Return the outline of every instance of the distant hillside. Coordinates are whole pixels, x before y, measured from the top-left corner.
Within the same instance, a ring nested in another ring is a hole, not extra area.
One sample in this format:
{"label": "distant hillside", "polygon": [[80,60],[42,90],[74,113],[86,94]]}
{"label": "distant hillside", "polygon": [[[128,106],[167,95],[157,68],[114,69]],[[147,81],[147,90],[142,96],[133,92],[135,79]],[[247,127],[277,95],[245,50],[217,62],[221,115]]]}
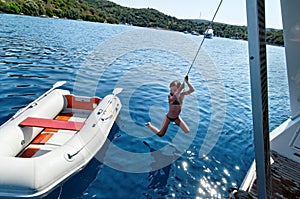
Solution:
{"label": "distant hillside", "polygon": [[[119,24],[119,23],[145,27],[159,28],[183,32],[184,31],[195,34],[203,34],[209,22],[204,20],[190,20],[178,19],[174,17],[166,15],[154,9],[149,8],[139,9],[127,8],[106,0],[0,0],[0,12],[14,14],[21,14],[35,16],[43,16],[65,18],[69,19],[91,21],[105,23]],[[247,28],[244,26],[237,26],[219,23],[213,23],[214,35],[227,38],[237,38],[247,40]],[[279,45],[283,45],[282,30],[271,29],[267,31],[267,42],[270,44]]]}

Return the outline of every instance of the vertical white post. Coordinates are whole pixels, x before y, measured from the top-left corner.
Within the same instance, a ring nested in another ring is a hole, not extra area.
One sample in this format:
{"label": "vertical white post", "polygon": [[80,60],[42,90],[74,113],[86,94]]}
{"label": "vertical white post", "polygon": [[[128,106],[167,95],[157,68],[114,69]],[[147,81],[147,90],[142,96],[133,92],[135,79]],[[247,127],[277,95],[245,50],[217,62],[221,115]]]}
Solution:
{"label": "vertical white post", "polygon": [[271,188],[270,184],[271,180],[270,165],[270,148],[269,139],[268,104],[267,75],[266,49],[265,38],[265,15],[264,0],[247,0],[247,13],[248,35],[249,62],[250,66],[250,72],[252,104],[254,136],[256,169],[258,198],[266,199],[271,197]]}
{"label": "vertical white post", "polygon": [[283,23],[284,35],[284,40],[286,55],[287,70],[288,76],[289,88],[290,96],[291,118],[293,119],[300,116],[300,69],[299,65],[300,61],[299,51],[300,47],[300,29],[299,31],[300,23],[300,14],[299,10],[300,6],[300,0],[281,0],[281,6]]}

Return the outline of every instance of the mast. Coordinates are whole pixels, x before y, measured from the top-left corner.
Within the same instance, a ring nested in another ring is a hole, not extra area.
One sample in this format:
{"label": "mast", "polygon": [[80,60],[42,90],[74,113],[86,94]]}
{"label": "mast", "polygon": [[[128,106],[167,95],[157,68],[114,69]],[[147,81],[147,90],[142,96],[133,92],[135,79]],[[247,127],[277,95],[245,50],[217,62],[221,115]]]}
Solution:
{"label": "mast", "polygon": [[284,40],[286,55],[288,81],[289,85],[290,101],[291,119],[294,119],[300,116],[300,76],[299,63],[300,57],[299,59],[300,39],[300,14],[299,10],[300,2],[299,0],[281,0],[281,5],[283,25],[284,36]]}
{"label": "mast", "polygon": [[271,197],[271,185],[270,150],[269,132],[268,109],[268,101],[267,68],[266,54],[265,31],[265,4],[264,0],[246,0],[247,10],[248,39],[250,73],[251,87],[251,91],[253,122],[254,134],[255,154],[256,168],[257,184],[258,198],[266,199]]}

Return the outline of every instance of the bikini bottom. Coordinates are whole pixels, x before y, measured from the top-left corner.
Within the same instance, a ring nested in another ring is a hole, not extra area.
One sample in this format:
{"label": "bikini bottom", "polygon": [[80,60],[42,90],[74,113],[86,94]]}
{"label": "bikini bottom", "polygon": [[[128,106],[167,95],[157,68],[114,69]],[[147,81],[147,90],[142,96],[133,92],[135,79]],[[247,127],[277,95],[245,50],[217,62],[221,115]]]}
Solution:
{"label": "bikini bottom", "polygon": [[178,118],[179,117],[174,118],[170,118],[167,114],[166,116],[171,122],[175,122]]}

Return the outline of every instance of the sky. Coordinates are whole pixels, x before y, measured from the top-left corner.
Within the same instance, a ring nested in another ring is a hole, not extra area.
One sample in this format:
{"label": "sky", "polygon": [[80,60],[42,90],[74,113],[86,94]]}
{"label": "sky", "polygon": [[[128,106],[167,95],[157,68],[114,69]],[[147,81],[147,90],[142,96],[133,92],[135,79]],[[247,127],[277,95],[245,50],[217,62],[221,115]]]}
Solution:
{"label": "sky", "polygon": [[[181,19],[203,19],[211,21],[216,10],[221,0],[109,0],[120,5],[133,8],[153,8],[165,14]],[[220,8],[214,21],[233,25],[245,25],[245,27],[247,23],[246,8],[246,0],[223,0],[222,4]],[[265,0],[266,14],[265,12],[266,20],[266,27],[271,28],[282,29],[281,13],[280,8],[280,0]]]}

